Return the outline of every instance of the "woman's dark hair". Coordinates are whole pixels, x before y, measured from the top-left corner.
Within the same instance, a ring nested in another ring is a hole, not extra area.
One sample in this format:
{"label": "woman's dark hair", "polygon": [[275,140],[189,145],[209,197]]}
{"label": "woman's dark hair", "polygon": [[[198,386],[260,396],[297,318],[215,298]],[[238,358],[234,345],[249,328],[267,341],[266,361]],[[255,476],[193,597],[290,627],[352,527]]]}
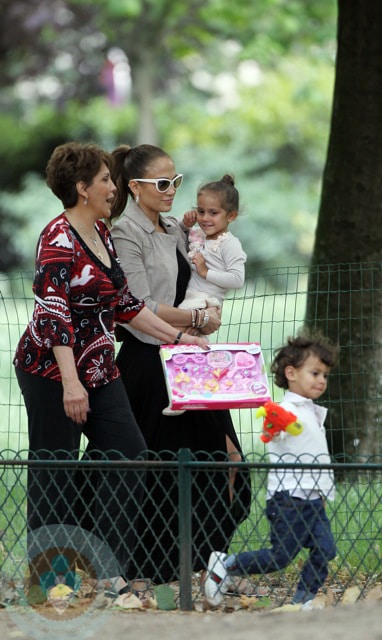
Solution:
{"label": "woman's dark hair", "polygon": [[65,208],[72,208],[77,204],[78,196],[76,185],[80,181],[84,182],[87,186],[91,184],[99,171],[103,162],[107,166],[110,172],[112,167],[113,159],[111,155],[96,145],[91,143],[82,143],[74,141],[57,146],[54,150],[49,160],[46,168],[47,184],[52,191],[61,201]]}
{"label": "woman's dark hair", "polygon": [[280,387],[286,389],[288,388],[288,381],[285,375],[285,370],[287,366],[291,366],[295,368],[301,367],[306,359],[311,355],[315,355],[325,364],[330,368],[334,367],[337,363],[339,351],[339,347],[331,342],[331,340],[318,331],[312,332],[304,328],[296,337],[289,337],[286,345],[280,348],[275,352],[275,356],[271,366],[271,371],[274,375],[275,384]]}
{"label": "woman's dark hair", "polygon": [[233,176],[225,173],[220,180],[212,181],[202,185],[198,190],[197,194],[198,196],[202,193],[207,191],[209,192],[213,192],[219,195],[221,207],[229,213],[233,211],[239,211],[239,194],[236,188]]}
{"label": "woman's dark hair", "polygon": [[111,220],[117,217],[122,213],[126,206],[129,195],[134,197],[129,186],[129,182],[135,178],[145,178],[150,164],[160,158],[171,158],[167,153],[160,148],[149,144],[142,144],[134,147],[127,145],[121,145],[114,149],[112,153],[114,161],[113,165],[112,178],[117,188],[117,192],[113,202]]}

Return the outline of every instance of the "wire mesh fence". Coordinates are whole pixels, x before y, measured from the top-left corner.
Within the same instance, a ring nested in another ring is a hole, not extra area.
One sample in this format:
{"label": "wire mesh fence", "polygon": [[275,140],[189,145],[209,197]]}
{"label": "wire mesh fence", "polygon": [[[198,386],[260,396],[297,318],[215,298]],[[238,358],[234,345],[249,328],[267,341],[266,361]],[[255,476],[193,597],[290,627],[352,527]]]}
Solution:
{"label": "wire mesh fence", "polygon": [[[212,521],[201,490],[200,477],[213,485],[226,482],[230,463],[187,452],[184,460],[178,452],[155,453],[152,460],[111,461],[100,455],[98,459],[81,461],[53,456],[51,460],[29,459],[26,414],[12,367],[15,346],[31,314],[33,303],[31,291],[32,273],[1,277],[0,322],[0,515],[2,575],[10,577],[15,585],[23,585],[33,572],[30,555],[31,529],[27,530],[27,519],[31,511],[45,511],[44,525],[55,526],[61,522],[68,532],[77,526],[106,543],[114,530],[116,552],[129,557],[131,578],[145,578],[145,565],[140,554],[132,552],[134,535],[141,539],[143,529],[147,562],[152,562],[157,547],[173,568],[173,577],[180,581],[180,608],[191,609],[195,594],[192,585],[192,570],[200,551],[198,533],[211,531],[210,549],[237,553],[250,549],[269,548],[270,528],[265,512],[267,475],[269,470],[265,445],[259,440],[262,424],[252,409],[232,410],[232,416],[247,460],[236,465],[246,469],[251,479],[251,511],[237,529],[232,539],[214,539],[213,532],[224,532],[223,520],[230,517],[230,510],[222,499],[218,520]],[[278,268],[265,270],[224,303],[222,324],[217,337],[218,342],[260,341],[265,362],[269,366],[274,352],[307,321],[328,330],[346,354],[331,377],[323,404],[329,408],[328,437],[333,459],[331,469],[336,475],[337,494],[334,503],[328,502],[327,511],[336,543],[336,557],[330,561],[328,582],[338,597],[349,585],[357,585],[363,593],[381,579],[382,509],[381,493],[382,441],[380,421],[382,367],[378,356],[382,334],[379,327],[382,293],[380,281],[381,264],[368,264]],[[255,592],[268,592],[276,604],[290,600],[308,552],[303,549],[288,564],[271,573],[264,572],[252,578]],[[123,522],[126,473],[134,473],[142,494],[136,505],[137,521]],[[147,501],[161,525],[162,535],[150,538],[150,521],[138,523]],[[114,501],[120,521],[102,521],[106,499]],[[96,558],[90,557],[88,567],[81,557],[78,564],[94,577],[100,573]],[[101,474],[105,492],[94,496],[94,474]],[[33,548],[46,556],[46,548],[52,545],[47,536]],[[161,564],[152,573],[154,583],[163,581]],[[178,498],[164,509],[164,503],[175,490]],[[280,392],[269,379],[273,398],[280,399]],[[324,298],[327,314],[320,314]],[[86,549],[94,548],[87,538]],[[71,544],[64,536],[63,547]],[[127,533],[120,538],[124,526]],[[349,374],[354,382],[349,386]]]}
{"label": "wire mesh fence", "polygon": [[[238,528],[232,539],[216,541],[216,530],[223,523],[213,521],[199,489],[201,474],[214,486],[217,476],[223,476],[228,483],[229,463],[203,460],[188,450],[183,450],[166,460],[114,461],[103,459],[79,462],[75,460],[27,460],[10,451],[2,451],[0,476],[2,545],[2,572],[22,588],[41,582],[41,575],[48,575],[46,588],[55,584],[51,569],[52,549],[57,553],[57,522],[68,532],[65,545],[67,557],[72,561],[74,556],[81,558],[77,565],[83,571],[88,566],[88,578],[103,579],[109,570],[107,562],[103,560],[102,569],[94,570],[97,564],[86,550],[89,546],[88,537],[79,545],[71,532],[77,527],[81,527],[108,549],[113,536],[114,555],[128,558],[130,580],[138,580],[150,573],[152,583],[161,583],[162,568],[160,563],[152,573],[152,558],[156,556],[156,547],[160,550],[159,556],[171,561],[174,576],[180,583],[180,607],[185,610],[192,609],[194,599],[200,595],[192,587],[192,568],[200,551],[197,534],[202,530],[204,541],[206,530],[211,549],[229,548],[235,554],[248,550],[271,549],[269,519],[266,514],[266,478],[271,465],[262,457],[255,461],[236,464],[250,469],[252,484],[251,512]],[[341,481],[337,483],[335,501],[326,505],[336,547],[329,550],[327,562],[329,574],[325,586],[329,586],[336,599],[340,599],[344,591],[351,586],[358,586],[361,596],[381,580],[381,541],[382,521],[381,480],[382,464],[335,463],[330,470],[341,468]],[[277,515],[282,532],[276,542],[275,562],[258,575],[252,577],[253,593],[267,594],[276,606],[291,600],[304,564],[310,560],[303,537],[297,537],[295,525],[290,519],[290,509],[281,509]],[[137,506],[137,513],[143,513],[144,502],[151,501],[152,518],[142,523],[130,521],[123,526],[115,520],[102,524],[98,509],[107,510],[109,502],[120,500],[121,488],[126,486],[126,473],[134,473],[143,490],[143,499]],[[146,490],[145,474],[155,472],[157,485],[165,494],[172,485],[178,492],[178,501],[170,518],[163,518],[163,502],[152,503],[152,493]],[[138,564],[132,551],[134,534],[145,531],[145,541],[150,540],[150,528],[157,517],[162,521],[162,534],[146,550],[146,560]],[[27,531],[27,509],[33,512],[45,512],[44,526]],[[100,506],[98,496],[94,494],[94,474],[99,474],[108,489]],[[301,465],[297,460],[296,465],[279,463],[279,473],[294,473],[296,468],[317,469],[317,465]],[[75,487],[80,500],[68,501],[68,487]],[[57,509],[61,500],[66,504],[65,515],[57,519]],[[27,473],[32,477],[32,492],[26,499]],[[222,517],[228,517],[227,505],[222,501]],[[76,473],[81,470],[81,485],[76,484]],[[323,474],[329,466],[318,465]],[[47,500],[50,509],[45,509],[42,503]],[[302,513],[302,524],[309,526]],[[93,496],[89,500],[89,489],[93,489]],[[40,490],[33,492],[33,484]]]}

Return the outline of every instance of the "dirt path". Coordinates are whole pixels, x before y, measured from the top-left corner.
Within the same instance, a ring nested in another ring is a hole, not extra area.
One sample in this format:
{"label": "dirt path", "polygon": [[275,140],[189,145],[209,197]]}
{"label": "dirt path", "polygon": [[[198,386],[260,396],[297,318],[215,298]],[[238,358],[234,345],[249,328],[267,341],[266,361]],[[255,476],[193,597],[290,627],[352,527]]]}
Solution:
{"label": "dirt path", "polygon": [[[311,612],[285,612],[281,613],[238,611],[231,613],[216,612],[192,613],[152,611],[134,612],[112,612],[95,631],[88,635],[87,628],[80,616],[77,631],[71,638],[66,635],[66,640],[76,640],[88,638],[94,640],[139,638],[141,640],[151,640],[155,638],[162,640],[195,640],[207,638],[211,640],[247,640],[255,638],[259,640],[352,640],[382,640],[382,602],[360,602],[353,605],[339,606]],[[6,611],[2,610],[0,614],[0,640],[25,640],[37,637],[33,631],[31,636],[27,631],[16,624]],[[64,638],[66,634],[54,629],[46,640]]]}

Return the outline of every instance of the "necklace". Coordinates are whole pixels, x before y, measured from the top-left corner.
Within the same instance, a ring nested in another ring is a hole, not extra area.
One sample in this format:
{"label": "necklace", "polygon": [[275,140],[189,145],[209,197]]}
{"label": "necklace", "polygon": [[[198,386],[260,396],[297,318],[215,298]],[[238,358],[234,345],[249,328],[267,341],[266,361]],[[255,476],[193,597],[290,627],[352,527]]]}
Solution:
{"label": "necklace", "polygon": [[[89,239],[91,240],[95,247],[95,252],[99,259],[104,263],[105,259],[99,248],[98,243],[97,236],[93,237],[82,224],[78,222],[78,226]],[[95,226],[94,228],[95,232],[96,232]]]}

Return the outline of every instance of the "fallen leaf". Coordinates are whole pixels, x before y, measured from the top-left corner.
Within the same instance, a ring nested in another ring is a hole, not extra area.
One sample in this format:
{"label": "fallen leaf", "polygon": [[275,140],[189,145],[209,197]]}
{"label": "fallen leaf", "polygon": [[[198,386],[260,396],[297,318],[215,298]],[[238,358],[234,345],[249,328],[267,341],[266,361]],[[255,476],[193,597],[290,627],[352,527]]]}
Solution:
{"label": "fallen leaf", "polygon": [[359,598],[361,593],[361,589],[357,586],[356,586],[346,589],[342,597],[341,601],[341,605],[343,605],[354,604]]}
{"label": "fallen leaf", "polygon": [[270,610],[270,612],[274,613],[285,612],[292,612],[299,611],[303,605],[299,604],[286,604],[279,607]]}
{"label": "fallen leaf", "polygon": [[365,600],[370,601],[378,601],[382,600],[382,585],[379,585],[375,587],[366,595]]}
{"label": "fallen leaf", "polygon": [[258,602],[258,598],[254,596],[251,596],[241,595],[239,601],[242,608],[248,609],[253,608],[254,605]]}
{"label": "fallen leaf", "polygon": [[164,584],[160,585],[154,587],[154,594],[156,598],[158,609],[167,611],[176,609],[175,598],[175,594],[173,590],[170,586]]}
{"label": "fallen leaf", "polygon": [[138,597],[131,593],[130,593],[120,595],[114,602],[114,605],[120,607],[124,609],[143,609],[143,605]]}
{"label": "fallen leaf", "polygon": [[148,596],[144,595],[143,595],[139,598],[141,602],[144,609],[150,609],[154,610],[158,609],[158,604],[156,598],[149,595]]}
{"label": "fallen leaf", "polygon": [[325,605],[326,607],[333,606],[335,601],[335,595],[331,588],[328,588],[326,592],[325,603]]}
{"label": "fallen leaf", "polygon": [[37,585],[32,585],[29,590],[27,594],[27,601],[29,605],[33,605],[40,604],[44,603],[47,599],[45,594],[41,587]]}

